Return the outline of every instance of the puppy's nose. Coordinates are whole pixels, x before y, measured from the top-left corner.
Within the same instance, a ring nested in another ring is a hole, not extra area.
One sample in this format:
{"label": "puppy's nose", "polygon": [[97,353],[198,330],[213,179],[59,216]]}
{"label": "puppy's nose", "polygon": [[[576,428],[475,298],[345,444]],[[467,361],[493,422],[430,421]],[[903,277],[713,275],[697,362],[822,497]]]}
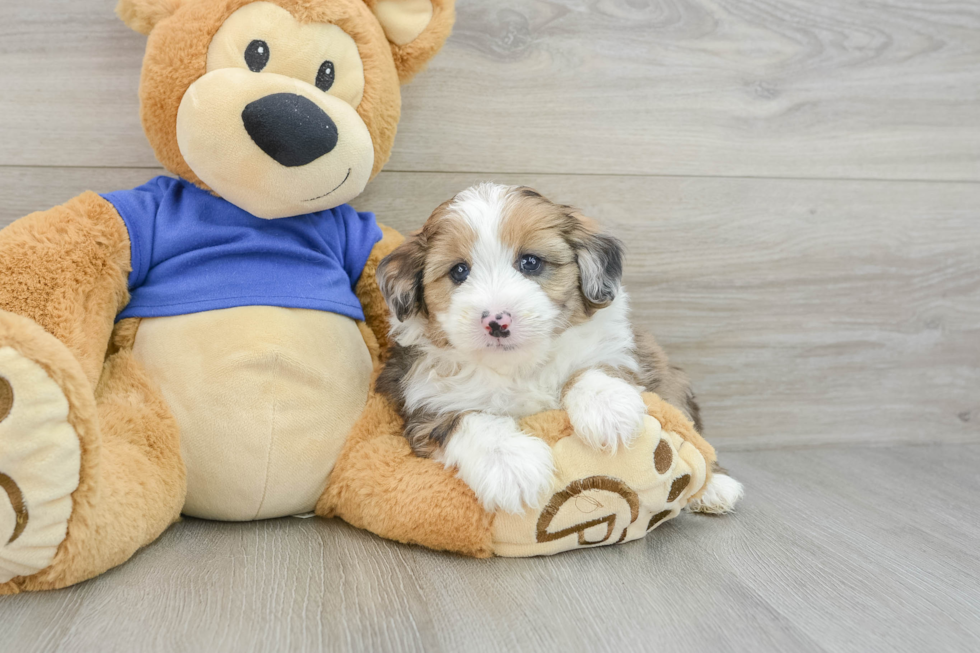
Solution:
{"label": "puppy's nose", "polygon": [[255,144],[274,160],[286,167],[295,167],[307,165],[334,149],[338,141],[338,130],[329,115],[308,98],[292,93],[277,93],[253,101],[244,108],[242,115],[245,129]]}
{"label": "puppy's nose", "polygon": [[510,335],[509,329],[512,322],[510,313],[505,311],[501,312],[496,312],[484,311],[482,318],[482,323],[485,330],[493,337],[505,338]]}

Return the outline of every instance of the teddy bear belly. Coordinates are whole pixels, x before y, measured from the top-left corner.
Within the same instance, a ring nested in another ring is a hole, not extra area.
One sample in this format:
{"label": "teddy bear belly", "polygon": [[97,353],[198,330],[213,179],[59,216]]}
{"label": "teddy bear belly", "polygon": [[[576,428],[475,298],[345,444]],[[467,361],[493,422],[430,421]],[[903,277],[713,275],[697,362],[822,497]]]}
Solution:
{"label": "teddy bear belly", "polygon": [[323,311],[251,306],[169,317],[142,319],[133,352],[161,389],[180,426],[182,454],[187,468],[187,495],[183,513],[200,518],[235,521],[270,518],[313,511],[349,431],[365,406],[373,362],[353,319]]}

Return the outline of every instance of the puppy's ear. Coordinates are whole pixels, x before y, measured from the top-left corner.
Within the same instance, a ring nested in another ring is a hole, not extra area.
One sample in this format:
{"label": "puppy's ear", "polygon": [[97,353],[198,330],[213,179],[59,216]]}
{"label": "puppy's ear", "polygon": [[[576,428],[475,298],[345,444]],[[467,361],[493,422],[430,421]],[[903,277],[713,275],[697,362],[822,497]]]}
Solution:
{"label": "puppy's ear", "polygon": [[568,215],[575,223],[569,235],[569,241],[575,251],[580,274],[580,287],[589,314],[608,305],[614,300],[620,289],[623,272],[624,245],[617,238],[599,232],[595,224],[587,218],[576,213]]}
{"label": "puppy's ear", "polygon": [[376,276],[383,296],[390,309],[400,322],[416,314],[427,315],[423,290],[423,278],[425,262],[424,234],[420,232],[412,235],[402,244],[381,261],[377,269]]}

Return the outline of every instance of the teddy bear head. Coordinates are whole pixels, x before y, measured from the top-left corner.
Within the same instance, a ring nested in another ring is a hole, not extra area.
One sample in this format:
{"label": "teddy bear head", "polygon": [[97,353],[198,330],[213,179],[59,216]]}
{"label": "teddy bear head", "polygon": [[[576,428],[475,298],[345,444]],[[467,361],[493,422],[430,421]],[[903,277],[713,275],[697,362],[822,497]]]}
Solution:
{"label": "teddy bear head", "polygon": [[145,132],[159,160],[171,172],[213,192],[254,215],[269,219],[305,214],[335,207],[356,197],[388,159],[400,114],[400,88],[442,47],[453,23],[453,0],[120,0],[116,11],[128,26],[149,36],[140,81],[141,116]]}

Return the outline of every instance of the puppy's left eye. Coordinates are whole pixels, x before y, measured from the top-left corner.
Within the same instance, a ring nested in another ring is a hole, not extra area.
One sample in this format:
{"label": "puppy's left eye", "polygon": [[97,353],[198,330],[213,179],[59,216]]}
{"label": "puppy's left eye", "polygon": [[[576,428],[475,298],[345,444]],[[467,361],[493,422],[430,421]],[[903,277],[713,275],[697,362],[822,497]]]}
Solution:
{"label": "puppy's left eye", "polygon": [[543,261],[538,257],[531,254],[525,254],[521,256],[519,267],[522,272],[528,275],[535,275],[541,272]]}

